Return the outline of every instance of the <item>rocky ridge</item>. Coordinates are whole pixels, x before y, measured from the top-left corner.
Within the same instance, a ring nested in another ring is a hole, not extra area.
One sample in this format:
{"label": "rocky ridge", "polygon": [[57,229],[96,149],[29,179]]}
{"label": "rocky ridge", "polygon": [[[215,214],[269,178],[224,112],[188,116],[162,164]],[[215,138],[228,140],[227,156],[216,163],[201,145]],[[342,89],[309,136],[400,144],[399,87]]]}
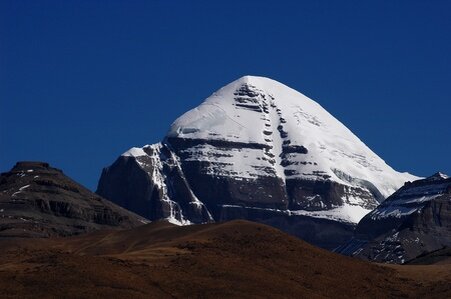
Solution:
{"label": "rocky ridge", "polygon": [[393,263],[405,263],[427,253],[451,247],[451,178],[439,172],[427,178],[407,183],[370,213],[363,218],[357,225],[354,238],[336,251],[371,261]]}
{"label": "rocky ridge", "polygon": [[44,237],[73,235],[101,229],[122,228],[132,228],[149,222],[149,221],[112,203],[78,184],[63,174],[61,170],[54,168],[43,162],[18,162],[11,170],[0,175],[0,237]]}

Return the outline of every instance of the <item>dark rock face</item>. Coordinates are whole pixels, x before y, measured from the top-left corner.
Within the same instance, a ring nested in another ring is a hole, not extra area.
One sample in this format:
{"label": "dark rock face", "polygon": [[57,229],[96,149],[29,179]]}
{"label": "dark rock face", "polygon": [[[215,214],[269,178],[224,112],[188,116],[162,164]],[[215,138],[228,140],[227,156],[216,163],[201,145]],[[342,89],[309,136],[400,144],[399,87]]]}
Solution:
{"label": "dark rock face", "polygon": [[161,145],[144,147],[146,155],[136,157],[132,156],[120,156],[114,164],[103,170],[96,193],[126,208],[151,220],[156,220],[166,218],[174,222],[178,222],[182,224],[195,223],[203,223],[213,221],[212,217],[204,205],[197,198],[192,191],[181,168],[177,159],[167,146]]}
{"label": "dark rock face", "polygon": [[438,173],[428,178],[407,183],[374,210],[363,218],[358,225],[352,240],[337,250],[342,253],[378,262],[397,263],[404,263],[416,258],[421,255],[451,246],[451,179],[445,175]]}
{"label": "dark rock face", "polygon": [[61,170],[50,167],[48,163],[38,162],[18,162],[11,171],[0,174],[0,237],[34,237],[67,236],[100,229],[113,228],[131,228],[147,222],[144,218],[127,211],[79,185],[63,174]]}
{"label": "dark rock face", "polygon": [[424,265],[439,264],[437,263],[444,264],[444,263],[449,264],[451,261],[451,247],[445,247],[445,248],[430,252],[421,255],[414,259],[409,261],[408,264],[415,265]]}
{"label": "dark rock face", "polygon": [[199,155],[206,156],[210,154],[201,150],[207,146],[212,147],[221,152],[221,155],[227,154],[228,150],[252,149],[263,150],[265,149],[264,145],[258,144],[245,144],[222,141],[220,143],[208,141],[197,141],[194,146],[191,140],[176,138],[167,138],[164,146],[171,149],[180,159],[180,166],[193,192],[209,207],[216,206],[220,206],[224,204],[243,204],[251,207],[256,206],[265,208],[280,209],[288,209],[288,201],[283,182],[279,178],[275,176],[274,170],[270,168],[264,168],[260,169],[262,176],[252,179],[237,177],[233,174],[227,175],[215,175],[216,171],[222,169],[224,165],[218,162],[200,161],[196,159],[195,155]]}
{"label": "dark rock face", "polygon": [[335,248],[351,238],[354,227],[353,223],[341,223],[331,220],[291,214],[290,209],[302,208],[313,211],[320,211],[324,206],[314,200],[301,200],[310,195],[315,195],[318,201],[327,203],[329,207],[341,204],[344,186],[329,181],[311,181],[291,180],[287,182],[287,186],[275,176],[265,176],[250,180],[228,176],[216,176],[208,174],[207,170],[212,164],[204,161],[193,161],[187,156],[183,156],[183,141],[177,141],[178,149],[171,144],[160,144],[144,147],[145,156],[121,156],[109,167],[104,169],[98,185],[97,193],[130,210],[151,220],[166,218],[179,224],[199,223],[245,219],[271,225],[316,245],[329,249]]}

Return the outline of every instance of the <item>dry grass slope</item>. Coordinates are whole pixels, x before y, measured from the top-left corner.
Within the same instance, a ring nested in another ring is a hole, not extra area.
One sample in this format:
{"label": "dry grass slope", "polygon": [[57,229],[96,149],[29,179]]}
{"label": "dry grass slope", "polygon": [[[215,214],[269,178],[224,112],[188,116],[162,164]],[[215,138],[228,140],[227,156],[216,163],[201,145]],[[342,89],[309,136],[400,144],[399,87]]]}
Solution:
{"label": "dry grass slope", "polygon": [[77,237],[40,240],[5,240],[0,243],[2,254],[0,258],[0,294],[2,298],[182,298],[398,298],[451,298],[451,270],[450,265],[408,266],[385,266],[373,264],[342,256],[317,248],[268,226],[245,221],[232,221],[227,223],[179,227],[163,222],[159,222],[124,231],[103,231]]}

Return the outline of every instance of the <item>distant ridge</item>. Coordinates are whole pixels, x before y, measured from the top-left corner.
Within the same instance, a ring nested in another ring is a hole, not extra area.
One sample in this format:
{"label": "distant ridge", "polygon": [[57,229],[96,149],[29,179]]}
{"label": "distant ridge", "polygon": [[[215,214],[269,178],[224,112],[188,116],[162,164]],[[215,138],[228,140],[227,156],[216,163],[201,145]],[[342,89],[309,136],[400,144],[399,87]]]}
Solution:
{"label": "distant ridge", "polygon": [[336,251],[349,255],[377,262],[398,263],[404,263],[412,261],[421,256],[426,256],[430,253],[451,248],[451,177],[439,172],[427,178],[407,183],[360,221],[356,228],[354,238]]}
{"label": "distant ridge", "polygon": [[145,219],[114,204],[85,188],[64,175],[62,171],[52,167],[47,163],[43,162],[23,161],[16,164],[9,172],[5,172],[0,175],[0,237],[38,237],[65,236],[83,233],[100,229],[115,228],[129,228],[141,225],[149,222]]}

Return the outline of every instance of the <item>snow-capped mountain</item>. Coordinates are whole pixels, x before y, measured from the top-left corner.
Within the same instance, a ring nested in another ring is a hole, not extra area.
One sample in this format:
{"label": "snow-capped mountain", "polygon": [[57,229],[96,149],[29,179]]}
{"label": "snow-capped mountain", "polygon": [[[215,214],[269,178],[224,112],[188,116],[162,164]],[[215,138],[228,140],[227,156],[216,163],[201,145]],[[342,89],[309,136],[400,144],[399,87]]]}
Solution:
{"label": "snow-capped mountain", "polygon": [[[115,163],[103,171],[97,192],[101,195],[150,219],[167,218],[174,222],[185,224],[243,218],[268,223],[300,236],[323,247],[328,247],[335,244],[326,244],[330,238],[349,236],[352,226],[407,181],[417,179],[410,174],[396,172],[374,153],[349,130],[316,102],[296,91],[276,81],[261,77],[245,76],[227,85],[214,93],[200,105],[181,116],[173,123],[163,142],[138,148],[133,148],[121,155]],[[322,229],[319,235],[313,232],[319,229],[318,223],[334,227],[340,226],[339,231]]]}
{"label": "snow-capped mountain", "polygon": [[337,250],[341,253],[379,262],[396,263],[403,263],[419,256],[419,255],[451,246],[451,178],[439,172],[427,178],[407,183],[382,203],[373,211],[365,216],[356,227],[355,236],[351,241]]}

